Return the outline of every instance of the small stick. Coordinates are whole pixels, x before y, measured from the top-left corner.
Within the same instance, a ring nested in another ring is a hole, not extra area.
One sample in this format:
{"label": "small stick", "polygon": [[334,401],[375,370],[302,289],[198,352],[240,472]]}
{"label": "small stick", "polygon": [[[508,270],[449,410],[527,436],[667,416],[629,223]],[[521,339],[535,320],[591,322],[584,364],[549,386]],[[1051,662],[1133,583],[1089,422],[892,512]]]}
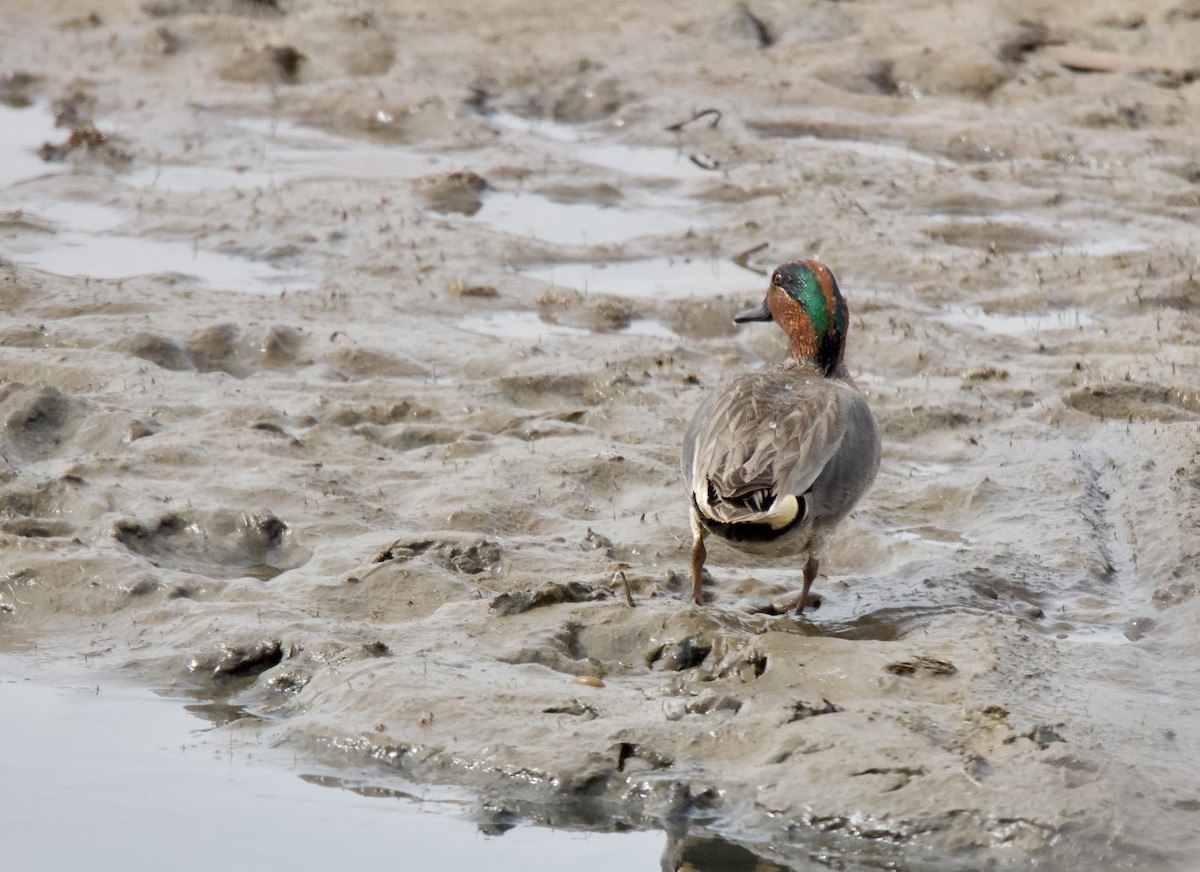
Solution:
{"label": "small stick", "polygon": [[616,577],[619,576],[622,583],[623,583],[626,602],[629,608],[635,608],[635,603],[633,599],[631,589],[626,574],[622,571],[618,571],[614,577],[614,582],[616,581]]}
{"label": "small stick", "polygon": [[666,127],[665,130],[672,132],[679,132],[686,126],[700,119],[710,115],[714,116],[713,119],[709,124],[709,128],[716,128],[722,118],[722,114],[720,110],[713,108],[709,108],[698,112],[688,119]]}
{"label": "small stick", "polygon": [[765,242],[750,248],[734,256],[732,260],[735,264],[743,268],[761,275],[765,275],[769,271],[749,265],[749,258],[769,247],[769,243]]}
{"label": "small stick", "polygon": [[760,48],[768,48],[775,44],[777,38],[771,25],[765,20],[752,12],[749,7],[748,3],[742,3],[739,9],[753,27]]}

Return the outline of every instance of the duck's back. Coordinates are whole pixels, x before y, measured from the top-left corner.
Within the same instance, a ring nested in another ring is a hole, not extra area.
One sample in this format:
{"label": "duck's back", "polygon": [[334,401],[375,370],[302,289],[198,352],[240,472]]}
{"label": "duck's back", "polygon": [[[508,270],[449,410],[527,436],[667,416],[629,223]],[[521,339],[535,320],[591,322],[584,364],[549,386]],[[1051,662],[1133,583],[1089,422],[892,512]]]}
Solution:
{"label": "duck's back", "polygon": [[763,501],[787,495],[807,496],[807,513],[812,522],[843,517],[871,485],[879,465],[879,434],[875,419],[844,370],[828,378],[812,363],[791,359],[758,372],[738,376],[721,385],[699,409],[684,437],[683,470],[689,489],[707,517],[723,523],[749,522],[762,513]]}

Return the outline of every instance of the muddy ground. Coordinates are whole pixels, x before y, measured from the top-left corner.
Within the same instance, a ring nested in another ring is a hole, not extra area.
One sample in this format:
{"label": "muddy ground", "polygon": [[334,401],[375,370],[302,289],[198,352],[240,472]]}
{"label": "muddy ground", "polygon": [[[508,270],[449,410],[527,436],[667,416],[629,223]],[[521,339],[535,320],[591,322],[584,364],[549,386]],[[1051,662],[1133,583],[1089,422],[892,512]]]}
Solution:
{"label": "muddy ground", "polygon": [[[229,732],[268,718],[275,739],[384,789],[392,773],[476,789],[481,825],[498,832],[520,817],[578,828],[666,827],[665,868],[737,862],[844,868],[1186,868],[1200,847],[1200,692],[1195,675],[1200,497],[1200,235],[1200,7],[1193,0],[724,3],[446,3],[291,0],[8,1],[0,33],[5,169],[0,215],[0,648],[107,667],[152,687],[211,700]],[[882,425],[882,474],[822,562],[821,607],[801,620],[762,611],[797,585],[799,567],[711,549],[712,604],[686,605],[687,511],[677,468],[680,433],[702,398],[722,377],[779,358],[783,336],[771,325],[732,325],[731,312],[759,299],[772,264],[815,254],[836,271],[853,315],[847,360]]]}

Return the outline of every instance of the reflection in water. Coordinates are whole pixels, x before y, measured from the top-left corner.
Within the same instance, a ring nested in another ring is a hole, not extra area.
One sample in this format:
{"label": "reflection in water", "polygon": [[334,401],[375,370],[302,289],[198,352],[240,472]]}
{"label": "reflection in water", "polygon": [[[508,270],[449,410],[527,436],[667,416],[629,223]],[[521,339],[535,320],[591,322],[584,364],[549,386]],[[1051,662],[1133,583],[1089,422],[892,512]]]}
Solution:
{"label": "reflection in water", "polygon": [[[499,840],[482,833],[463,815],[470,805],[462,793],[434,787],[372,786],[327,773],[297,772],[294,754],[276,749],[261,734],[265,721],[245,718],[241,708],[223,699],[185,707],[214,724],[231,724],[218,732],[202,727],[173,700],[113,683],[97,669],[53,667],[24,658],[0,657],[0,741],[7,750],[0,801],[5,869],[85,869],[101,872],[159,868],[200,870],[212,868],[215,849],[234,868],[324,869],[328,868],[550,870],[605,872],[614,869],[651,869],[662,848],[662,835],[651,831],[591,833],[519,825]],[[209,850],[182,851],[181,846],[202,844]],[[71,838],[63,838],[63,821],[69,818]]]}
{"label": "reflection in water", "polygon": [[662,859],[662,872],[784,872],[787,868],[763,857],[736,843],[709,837],[669,840]]}

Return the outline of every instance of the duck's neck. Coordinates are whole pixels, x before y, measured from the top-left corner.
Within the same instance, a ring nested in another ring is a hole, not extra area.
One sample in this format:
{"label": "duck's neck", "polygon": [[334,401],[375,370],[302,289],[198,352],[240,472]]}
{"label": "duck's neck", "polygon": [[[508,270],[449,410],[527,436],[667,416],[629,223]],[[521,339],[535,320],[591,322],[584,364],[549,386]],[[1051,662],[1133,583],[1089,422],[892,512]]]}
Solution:
{"label": "duck's neck", "polygon": [[844,374],[845,369],[843,361],[844,341],[841,337],[826,337],[824,342],[818,347],[812,334],[811,327],[807,335],[794,333],[790,334],[790,346],[788,359],[806,365],[814,366],[820,369],[826,377],[836,377]]}

